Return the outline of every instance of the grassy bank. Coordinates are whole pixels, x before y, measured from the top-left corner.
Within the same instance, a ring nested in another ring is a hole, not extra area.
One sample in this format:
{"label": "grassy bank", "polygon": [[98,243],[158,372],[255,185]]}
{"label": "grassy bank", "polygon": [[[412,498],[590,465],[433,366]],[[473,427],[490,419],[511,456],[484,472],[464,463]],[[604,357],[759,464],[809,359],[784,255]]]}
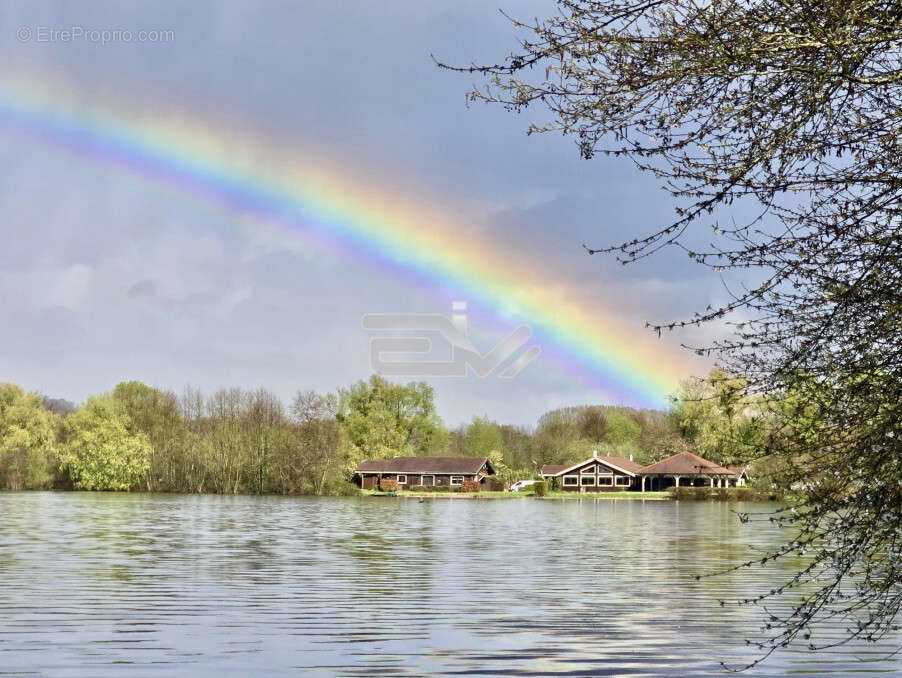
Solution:
{"label": "grassy bank", "polygon": [[583,493],[556,491],[550,491],[543,497],[536,497],[530,488],[516,493],[504,491],[482,491],[474,493],[429,491],[421,492],[404,490],[393,493],[371,490],[361,490],[361,495],[378,497],[395,496],[401,498],[446,498],[469,499],[522,499],[527,498],[550,499],[596,499],[619,500],[664,500],[674,498],[669,492],[609,492]]}
{"label": "grassy bank", "polygon": [[446,498],[469,499],[519,499],[526,498],[549,499],[566,499],[643,500],[680,500],[689,501],[702,500],[725,501],[771,501],[779,498],[775,496],[762,494],[751,488],[698,488],[682,487],[664,491],[644,492],[623,491],[619,492],[582,492],[548,491],[544,497],[536,497],[531,488],[515,493],[504,491],[483,491],[472,493],[466,493],[454,491],[412,491],[404,490],[393,493],[371,490],[361,490],[360,495],[381,497],[392,496],[403,498]]}
{"label": "grassy bank", "polygon": [[396,496],[400,498],[431,498],[490,499],[520,498],[533,495],[524,493],[513,493],[505,491],[483,491],[471,493],[467,493],[456,491],[414,491],[402,490],[394,493],[384,492],[376,490],[360,490],[360,494],[364,496],[375,496],[379,497],[392,496]]}

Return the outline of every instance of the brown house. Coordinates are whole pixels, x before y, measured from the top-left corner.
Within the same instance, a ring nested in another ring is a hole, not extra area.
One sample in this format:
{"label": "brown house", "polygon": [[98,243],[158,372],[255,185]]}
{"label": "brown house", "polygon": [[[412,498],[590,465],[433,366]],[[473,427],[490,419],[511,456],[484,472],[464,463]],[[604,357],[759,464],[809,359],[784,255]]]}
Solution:
{"label": "brown house", "polygon": [[364,461],[359,464],[355,473],[362,489],[377,489],[379,478],[395,479],[400,489],[407,489],[414,486],[439,486],[458,487],[466,480],[475,480],[483,486],[487,485],[491,476],[495,475],[495,469],[486,457],[396,457],[389,460]]}
{"label": "brown house", "polygon": [[732,487],[744,485],[748,479],[746,468],[727,468],[688,452],[682,452],[645,467],[631,460],[619,457],[599,456],[593,451],[593,457],[573,465],[544,465],[541,470],[542,477],[547,480],[556,480],[559,489],[566,491],[583,492],[622,490],[656,491],[673,486]]}
{"label": "brown house", "polygon": [[724,467],[689,452],[681,452],[650,465],[643,467],[639,470],[642,491],[662,490],[672,486],[732,487],[744,483],[744,472]]}
{"label": "brown house", "polygon": [[637,473],[642,466],[628,459],[619,457],[599,456],[593,451],[593,456],[579,463],[570,465],[544,465],[540,473],[545,480],[556,480],[559,489],[566,491],[583,492],[617,491],[637,489],[638,481]]}

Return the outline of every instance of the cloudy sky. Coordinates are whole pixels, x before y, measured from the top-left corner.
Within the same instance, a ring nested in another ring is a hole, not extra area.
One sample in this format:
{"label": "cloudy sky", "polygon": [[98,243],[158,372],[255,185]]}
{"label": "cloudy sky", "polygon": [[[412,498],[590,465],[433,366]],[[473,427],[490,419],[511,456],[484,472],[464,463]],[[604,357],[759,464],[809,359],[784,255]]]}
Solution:
{"label": "cloudy sky", "polygon": [[[190,117],[226,153],[236,128],[283,156],[318,157],[334,177],[353,176],[443,219],[459,221],[462,238],[476,232],[493,245],[499,267],[509,260],[552,281],[581,307],[622,327],[621,347],[649,340],[644,322],[677,319],[724,297],[723,288],[707,271],[672,252],[630,267],[584,253],[581,244],[603,245],[653,229],[673,216],[673,205],[651,177],[641,176],[624,160],[580,160],[571,140],[555,136],[525,136],[529,121],[544,121],[544,110],[517,117],[496,107],[464,105],[473,78],[438,70],[429,54],[450,62],[497,61],[515,46],[513,29],[485,0],[382,1],[129,3],[20,1],[0,4],[0,68],[20,91],[34,88],[60,112],[77,103],[97,114],[128,115],[132,125]],[[360,326],[363,313],[449,313],[452,300],[469,301],[471,338],[484,352],[525,318],[504,318],[448,284],[438,287],[406,277],[397,262],[379,266],[353,252],[256,224],[262,215],[247,214],[116,162],[78,152],[3,118],[0,122],[0,318],[0,378],[54,396],[79,401],[129,378],[180,391],[188,384],[210,391],[224,385],[267,386],[286,399],[297,389],[331,390],[370,376],[370,335]],[[561,347],[541,346],[543,355],[514,378],[432,378],[440,412],[452,427],[476,414],[529,426],[549,408],[592,402],[643,403],[623,388],[605,388],[603,373],[586,377],[552,359]],[[707,367],[678,346],[699,338],[686,335],[657,340],[659,362],[686,376]],[[52,39],[54,30],[169,31],[170,40]],[[508,9],[526,18],[553,12],[553,3],[519,0]]]}

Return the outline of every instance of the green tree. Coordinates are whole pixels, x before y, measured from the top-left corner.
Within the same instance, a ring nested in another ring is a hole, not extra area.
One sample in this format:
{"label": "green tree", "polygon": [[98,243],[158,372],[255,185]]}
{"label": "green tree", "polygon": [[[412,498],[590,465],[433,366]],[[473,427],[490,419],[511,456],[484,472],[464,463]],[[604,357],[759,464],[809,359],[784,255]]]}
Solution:
{"label": "green tree", "polygon": [[533,476],[538,470],[534,436],[527,428],[501,424],[500,429],[502,437],[502,447],[505,457],[505,462],[510,468],[519,470]]}
{"label": "green tree", "polygon": [[500,426],[495,422],[485,417],[474,417],[466,429],[465,440],[467,454],[471,456],[486,457],[490,460],[498,473],[502,473],[506,468],[503,436]]}
{"label": "green tree", "polygon": [[173,456],[172,465],[172,477],[169,483],[169,489],[177,491],[202,493],[210,490],[210,470],[207,465],[207,460],[212,456],[208,435],[209,425],[206,415],[206,401],[200,390],[189,386],[185,388],[178,402],[179,411],[184,429],[182,443]]}
{"label": "green tree", "polygon": [[687,445],[674,423],[673,419],[668,413],[660,412],[646,412],[643,426],[639,441],[639,452],[635,460],[647,464],[662,459],[685,449]]}
{"label": "green tree", "polygon": [[592,442],[598,443],[606,439],[606,434],[608,423],[608,415],[603,407],[587,407],[583,409],[579,416],[579,425],[581,437]]}
{"label": "green tree", "polygon": [[185,426],[180,412],[178,399],[174,393],[157,389],[136,381],[118,383],[113,392],[113,398],[121,403],[130,423],[130,433],[145,433],[151,445],[148,471],[144,480],[147,491],[162,490],[185,490],[182,465],[179,460],[185,453]]}
{"label": "green tree", "polygon": [[683,383],[671,411],[671,418],[684,437],[700,455],[722,464],[733,465],[756,458],[763,453],[766,415],[762,400],[745,395],[746,384],[744,380],[730,375],[721,369],[714,368],[706,379],[691,379]]}
{"label": "green tree", "polygon": [[641,433],[641,427],[633,418],[617,410],[608,413],[606,419],[606,424],[604,432],[604,442],[608,443],[614,447],[620,449],[633,449],[638,447],[638,443]]}
{"label": "green tree", "polygon": [[236,494],[243,490],[243,482],[252,464],[250,444],[247,438],[243,419],[246,411],[247,395],[241,388],[219,389],[205,403],[206,416],[201,423],[201,460],[206,470],[207,482],[213,492],[225,494]]}
{"label": "green tree", "polygon": [[566,413],[558,411],[553,411],[543,415],[540,419],[535,435],[536,465],[569,463],[582,455],[588,448],[591,452],[591,444],[587,445],[581,438],[578,423]]}
{"label": "green tree", "polygon": [[0,485],[6,489],[42,489],[50,487],[57,462],[56,452],[57,417],[44,408],[42,397],[36,394],[27,394],[18,386],[11,384],[0,384]]}
{"label": "green tree", "polygon": [[361,458],[382,459],[406,455],[420,455],[432,452],[443,437],[444,431],[434,405],[434,392],[431,386],[422,382],[412,382],[406,385],[394,384],[374,374],[368,382],[361,381],[339,392],[337,419]]}
{"label": "green tree", "polygon": [[68,417],[64,424],[65,442],[60,452],[60,462],[62,469],[68,472],[76,488],[89,490],[129,490],[141,484],[149,467],[151,443],[144,432],[131,432],[132,424],[123,405],[111,396],[91,397],[78,412]]}
{"label": "green tree", "polygon": [[291,405],[290,411],[293,425],[291,438],[292,444],[282,462],[289,467],[284,476],[297,485],[300,491],[311,491],[320,496],[329,488],[346,482],[351,476],[355,451],[335,418],[338,405],[338,399],[332,394],[324,396],[311,391],[299,391]]}
{"label": "green tree", "polygon": [[285,443],[285,432],[283,406],[277,396],[271,392],[261,388],[249,394],[243,419],[250,456],[250,485],[256,493],[262,494],[269,490],[270,467],[273,459]]}

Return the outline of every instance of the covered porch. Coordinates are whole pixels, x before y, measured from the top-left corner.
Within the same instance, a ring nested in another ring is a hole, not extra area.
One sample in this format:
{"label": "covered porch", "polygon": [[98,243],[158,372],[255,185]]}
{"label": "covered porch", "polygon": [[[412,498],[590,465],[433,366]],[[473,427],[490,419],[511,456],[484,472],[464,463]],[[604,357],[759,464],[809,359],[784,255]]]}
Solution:
{"label": "covered porch", "polygon": [[640,491],[662,491],[672,487],[704,487],[717,488],[736,487],[736,479],[724,475],[702,474],[650,474],[640,476]]}
{"label": "covered porch", "polygon": [[700,457],[690,452],[681,452],[642,468],[637,473],[640,491],[659,491],[674,487],[708,487],[714,489],[735,487],[741,478],[735,471]]}

